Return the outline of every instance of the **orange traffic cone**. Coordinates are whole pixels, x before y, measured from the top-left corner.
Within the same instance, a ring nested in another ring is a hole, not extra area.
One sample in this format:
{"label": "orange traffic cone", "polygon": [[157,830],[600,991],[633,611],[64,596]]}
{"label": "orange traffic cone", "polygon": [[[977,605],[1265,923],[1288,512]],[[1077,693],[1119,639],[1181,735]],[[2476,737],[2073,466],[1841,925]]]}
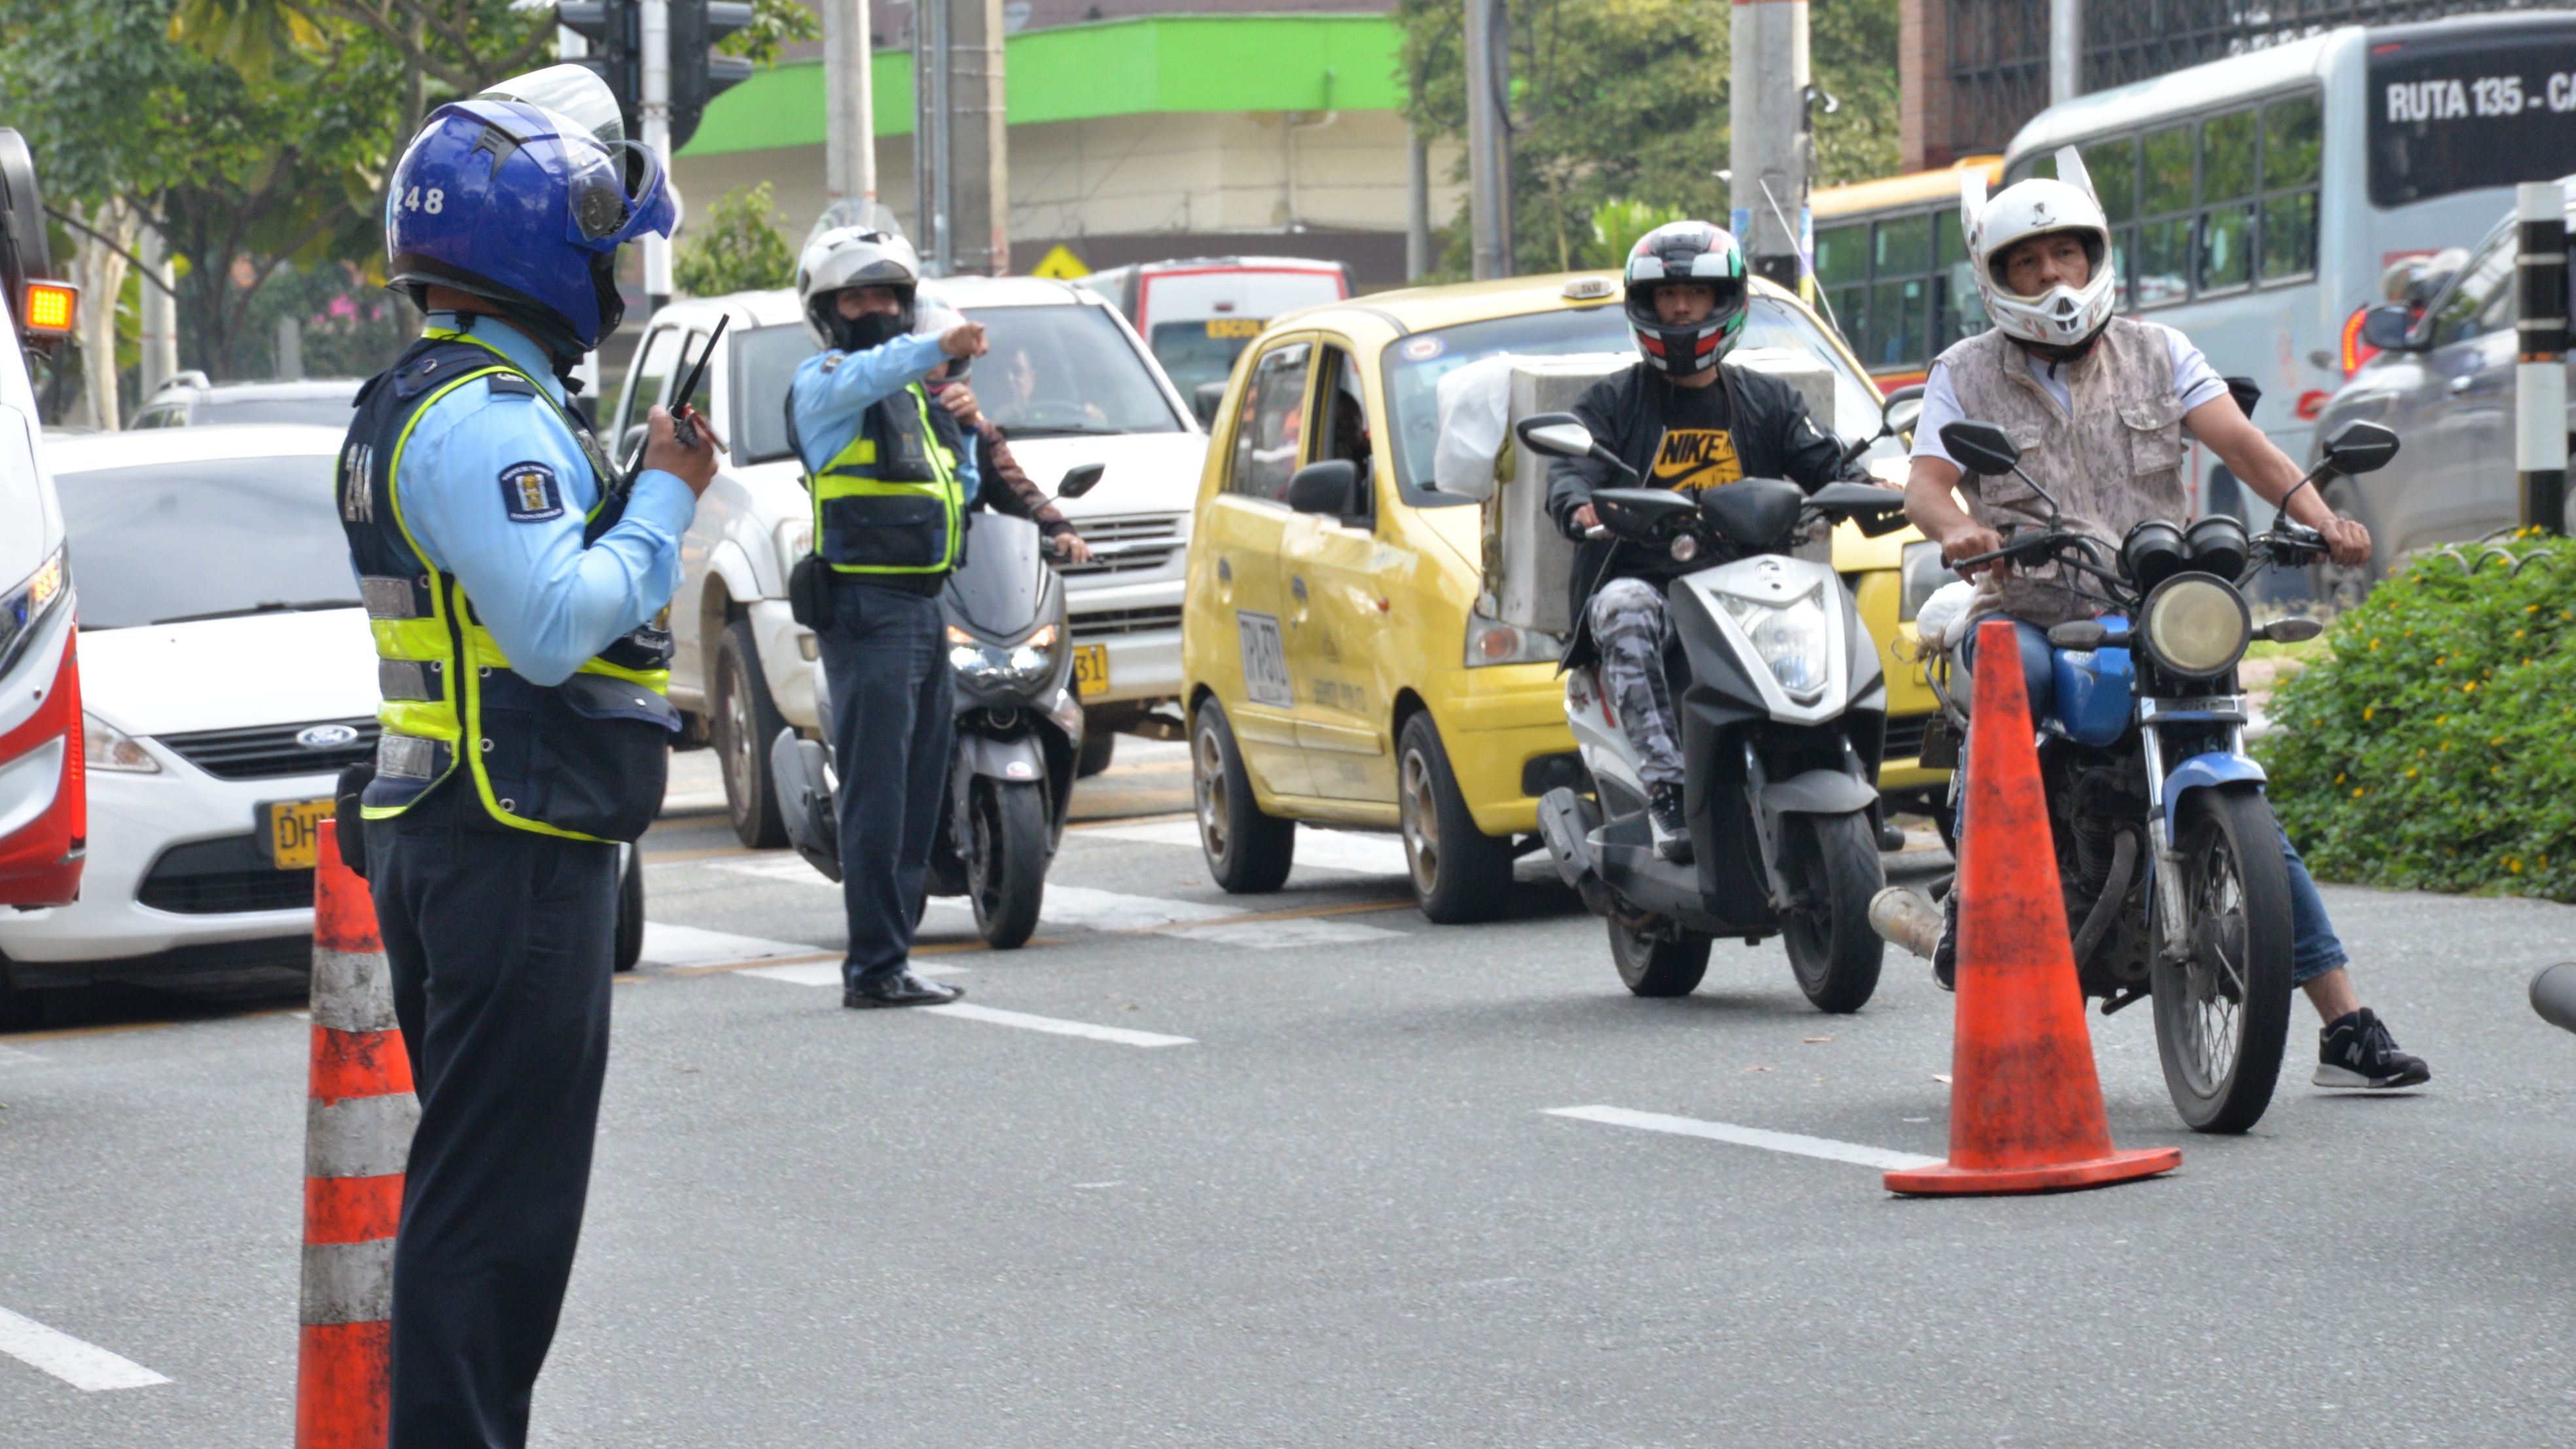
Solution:
{"label": "orange traffic cone", "polygon": [[1980,626],[1974,700],[1979,719],[1972,735],[1961,862],[1950,1152],[1942,1166],[1887,1172],[1886,1188],[1908,1194],[2005,1194],[2079,1189],[2161,1173],[2180,1165],[2178,1147],[2119,1152],[2111,1144],[2069,941],[2013,624],[1992,618]]}
{"label": "orange traffic cone", "polygon": [[340,860],[334,823],[324,822],[319,833],[313,968],[304,1235],[295,1445],[300,1449],[379,1449],[386,1442],[389,1410],[389,1325],[393,1252],[409,1145],[418,1116],[410,1062],[393,1011],[391,982],[368,885]]}

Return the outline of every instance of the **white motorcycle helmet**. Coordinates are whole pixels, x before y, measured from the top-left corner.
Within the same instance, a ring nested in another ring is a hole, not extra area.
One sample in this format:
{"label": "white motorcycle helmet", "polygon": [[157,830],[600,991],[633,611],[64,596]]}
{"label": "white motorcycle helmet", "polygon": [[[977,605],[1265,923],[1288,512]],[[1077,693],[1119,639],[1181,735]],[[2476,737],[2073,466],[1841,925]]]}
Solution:
{"label": "white motorcycle helmet", "polygon": [[[924,288],[916,292],[911,335],[938,338],[967,320],[957,308],[931,290]],[[946,370],[942,377],[947,380],[963,379],[968,374],[971,358],[947,358],[945,362]]]}
{"label": "white motorcycle helmet", "polygon": [[[873,347],[912,330],[920,268],[917,252],[900,233],[865,224],[819,228],[806,244],[797,266],[796,287],[808,328],[820,346],[851,352]],[[858,286],[886,286],[896,289],[902,302],[900,315],[841,318],[832,299],[838,292]]]}
{"label": "white motorcycle helmet", "polygon": [[[2058,178],[2027,178],[1987,198],[1982,171],[1963,172],[1961,218],[1969,258],[1984,308],[1993,325],[2017,341],[2051,351],[2075,352],[2087,347],[2113,314],[2117,290],[2108,223],[2076,148],[2069,146],[2057,152]],[[2039,296],[2023,296],[2009,289],[2002,263],[2014,245],[2031,237],[2068,232],[2081,237],[2092,269],[2083,287],[2054,286]]]}

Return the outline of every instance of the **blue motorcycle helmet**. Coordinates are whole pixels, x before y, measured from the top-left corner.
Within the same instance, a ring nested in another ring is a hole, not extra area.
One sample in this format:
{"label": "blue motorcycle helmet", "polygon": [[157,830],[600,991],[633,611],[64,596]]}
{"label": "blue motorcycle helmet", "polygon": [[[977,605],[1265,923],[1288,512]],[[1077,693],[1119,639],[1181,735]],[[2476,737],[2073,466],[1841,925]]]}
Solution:
{"label": "blue motorcycle helmet", "polygon": [[400,158],[387,199],[388,284],[427,310],[426,291],[434,283],[490,300],[568,369],[621,322],[624,309],[615,278],[617,247],[648,233],[669,235],[676,210],[658,158],[649,148],[625,140],[614,94],[597,75],[580,66],[559,65],[500,83],[473,99],[444,105],[432,113]]}

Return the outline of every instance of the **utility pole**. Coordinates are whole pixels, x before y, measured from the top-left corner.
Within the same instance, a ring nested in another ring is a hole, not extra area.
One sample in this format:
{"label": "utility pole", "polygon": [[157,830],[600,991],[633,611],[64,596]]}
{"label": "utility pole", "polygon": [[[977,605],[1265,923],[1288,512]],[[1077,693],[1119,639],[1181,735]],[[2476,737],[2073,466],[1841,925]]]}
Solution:
{"label": "utility pole", "polygon": [[1732,5],[1730,123],[1732,221],[1753,272],[1795,290],[1801,274],[1810,165],[1806,118],[1809,77],[1809,12],[1807,0],[1738,0]]}
{"label": "utility pole", "polygon": [[1465,54],[1473,275],[1478,280],[1511,276],[1516,270],[1513,256],[1510,184],[1508,56],[1509,16],[1506,0],[1465,0]]}
{"label": "utility pole", "polygon": [[922,0],[915,13],[917,123],[915,131],[916,170],[925,268],[932,276],[965,272],[998,275],[1009,271],[1006,86],[1002,0]]}
{"label": "utility pole", "polygon": [[[640,109],[642,141],[655,153],[667,178],[670,166],[670,0],[640,0],[639,12],[642,60],[642,103]],[[673,290],[671,244],[668,238],[648,233],[643,239],[644,286],[648,317],[669,302]]]}
{"label": "utility pole", "polygon": [[175,301],[172,291],[175,285],[175,270],[159,231],[146,226],[141,235],[140,256],[149,275],[139,287],[140,309],[141,395],[148,399],[178,370]]}
{"label": "utility pole", "polygon": [[2062,103],[2082,94],[2083,0],[2050,0],[2049,97],[2051,105]]}
{"label": "utility pole", "polygon": [[952,206],[949,83],[951,68],[949,25],[951,0],[916,0],[913,13],[916,113],[914,137],[918,240],[925,269],[932,276],[948,274],[953,253],[949,240]]}
{"label": "utility pole", "polygon": [[1406,239],[1406,278],[1408,282],[1417,281],[1433,268],[1430,210],[1430,172],[1427,141],[1418,129],[1409,129],[1409,168],[1408,221]]}
{"label": "utility pole", "polygon": [[876,199],[877,183],[873,128],[872,65],[870,0],[821,0],[827,100],[826,191],[831,201],[856,200],[865,208]]}

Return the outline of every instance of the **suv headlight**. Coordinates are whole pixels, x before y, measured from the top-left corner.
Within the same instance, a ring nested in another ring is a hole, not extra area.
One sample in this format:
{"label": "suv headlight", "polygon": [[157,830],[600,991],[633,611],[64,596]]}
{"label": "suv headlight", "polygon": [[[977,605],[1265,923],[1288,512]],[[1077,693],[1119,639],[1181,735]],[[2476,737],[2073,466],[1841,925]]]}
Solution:
{"label": "suv headlight", "polygon": [[1737,624],[1744,629],[1760,658],[1787,692],[1803,701],[1820,695],[1830,678],[1829,629],[1819,586],[1812,586],[1799,596],[1775,603],[1721,594],[1720,599]]}
{"label": "suv headlight", "polygon": [[946,626],[950,665],[959,677],[971,684],[988,688],[1008,683],[1029,683],[1045,678],[1053,666],[1058,635],[1056,626],[1050,622],[1012,646],[993,645],[954,625]]}
{"label": "suv headlight", "polygon": [[1512,664],[1554,662],[1563,652],[1564,640],[1556,635],[1511,625],[1471,612],[1467,619],[1464,662],[1468,668]]}
{"label": "suv headlight", "polygon": [[1924,541],[1906,545],[1901,552],[1900,572],[1901,590],[1898,622],[1913,622],[1932,595],[1957,576],[1942,563],[1940,544]]}
{"label": "suv headlight", "polygon": [[2221,580],[2208,575],[2183,574],[2166,581],[2151,593],[2143,609],[2145,642],[2152,657],[2172,673],[2189,678],[2206,678],[2222,673],[2239,659],[2251,638],[2250,612],[2240,593]]}
{"label": "suv headlight", "polygon": [[159,764],[139,741],[101,720],[96,715],[84,712],[84,767],[89,770],[148,774],[161,772]]}

